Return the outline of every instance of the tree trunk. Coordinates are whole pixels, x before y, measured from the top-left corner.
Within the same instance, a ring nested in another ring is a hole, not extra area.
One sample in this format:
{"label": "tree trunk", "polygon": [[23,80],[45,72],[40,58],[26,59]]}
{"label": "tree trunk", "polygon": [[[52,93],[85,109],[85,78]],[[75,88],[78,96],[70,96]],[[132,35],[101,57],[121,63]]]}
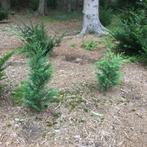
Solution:
{"label": "tree trunk", "polygon": [[44,16],[48,14],[47,4],[47,0],[40,0],[39,2],[39,6],[38,11],[39,15]]}
{"label": "tree trunk", "polygon": [[106,30],[102,25],[99,18],[99,0],[84,0],[84,7],[83,12],[84,16],[83,21],[83,27],[81,33],[81,35],[84,35],[88,33],[93,33],[98,35],[102,35],[106,33]]}
{"label": "tree trunk", "polygon": [[73,1],[69,0],[67,2],[67,8],[68,12],[71,12],[72,10],[72,2]]}
{"label": "tree trunk", "polygon": [[7,11],[10,9],[10,0],[0,0],[1,8]]}

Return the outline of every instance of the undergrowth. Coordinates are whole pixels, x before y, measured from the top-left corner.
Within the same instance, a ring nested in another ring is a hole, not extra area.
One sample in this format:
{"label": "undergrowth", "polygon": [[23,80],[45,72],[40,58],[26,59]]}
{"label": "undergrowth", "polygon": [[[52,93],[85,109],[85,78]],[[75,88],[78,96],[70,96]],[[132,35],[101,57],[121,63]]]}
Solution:
{"label": "undergrowth", "polygon": [[83,41],[82,46],[82,48],[87,49],[85,50],[93,51],[97,49],[98,45],[96,41],[92,40],[86,40],[88,41]]}

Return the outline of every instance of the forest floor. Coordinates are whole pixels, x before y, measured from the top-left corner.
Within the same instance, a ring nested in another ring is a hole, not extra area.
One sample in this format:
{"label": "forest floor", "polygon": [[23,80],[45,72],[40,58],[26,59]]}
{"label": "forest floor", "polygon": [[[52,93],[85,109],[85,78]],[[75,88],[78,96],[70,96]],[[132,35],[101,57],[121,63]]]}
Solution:
{"label": "forest floor", "polygon": [[[147,147],[147,69],[145,66],[135,63],[128,63],[123,66],[122,71],[122,81],[121,85],[112,89],[103,95],[98,90],[95,75],[95,62],[104,55],[106,50],[100,38],[89,35],[83,38],[75,36],[64,38],[59,47],[56,47],[50,60],[54,68],[53,78],[49,84],[49,87],[53,87],[57,88],[59,92],[58,97],[59,102],[50,105],[47,111],[40,113],[35,113],[24,107],[14,104],[11,99],[12,97],[12,93],[24,78],[25,80],[28,73],[28,69],[26,63],[26,59],[22,56],[15,56],[9,61],[9,65],[6,71],[7,78],[1,83],[5,84],[1,97],[0,108],[0,147],[79,147]],[[16,37],[12,35],[10,29],[18,23],[19,23],[18,19],[12,17],[9,23],[0,23],[0,54],[4,54],[6,51],[14,49],[22,44]],[[48,34],[58,34],[66,32],[73,34],[79,31],[81,24],[79,21],[61,22],[50,22],[45,21],[48,30]],[[97,41],[99,45],[96,51],[87,51],[81,48],[82,40],[88,40],[93,39]],[[36,17],[32,20],[36,22]]]}

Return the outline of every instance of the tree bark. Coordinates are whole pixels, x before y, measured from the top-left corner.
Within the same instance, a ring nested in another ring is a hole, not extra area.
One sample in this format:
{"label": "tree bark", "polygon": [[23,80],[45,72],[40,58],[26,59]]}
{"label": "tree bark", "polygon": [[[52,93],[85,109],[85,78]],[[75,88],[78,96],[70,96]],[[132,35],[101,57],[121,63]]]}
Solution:
{"label": "tree bark", "polygon": [[39,6],[38,11],[39,15],[44,16],[48,14],[47,4],[47,0],[40,0],[39,2]]}
{"label": "tree bark", "polygon": [[83,27],[81,33],[81,35],[84,35],[88,33],[93,33],[99,35],[101,35],[106,34],[106,30],[104,26],[101,23],[99,17],[99,0],[84,0],[84,4],[83,15],[84,13],[83,20]]}
{"label": "tree bark", "polygon": [[1,8],[7,11],[10,9],[10,0],[0,0]]}

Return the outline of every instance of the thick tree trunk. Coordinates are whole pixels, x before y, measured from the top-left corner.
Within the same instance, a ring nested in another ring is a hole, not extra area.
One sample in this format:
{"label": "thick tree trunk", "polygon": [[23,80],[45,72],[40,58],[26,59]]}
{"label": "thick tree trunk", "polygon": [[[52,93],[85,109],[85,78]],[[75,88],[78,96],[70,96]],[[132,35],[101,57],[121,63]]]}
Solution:
{"label": "thick tree trunk", "polygon": [[101,35],[106,33],[106,30],[102,25],[99,18],[99,0],[84,0],[84,7],[83,12],[84,16],[83,21],[83,27],[81,33],[81,35],[84,35],[88,33],[94,33],[98,35]]}
{"label": "thick tree trunk", "polygon": [[39,15],[40,15],[44,16],[48,14],[47,4],[47,0],[40,0],[39,2],[39,6],[38,11]]}
{"label": "thick tree trunk", "polygon": [[5,10],[9,10],[10,8],[10,0],[0,0],[1,8]]}

